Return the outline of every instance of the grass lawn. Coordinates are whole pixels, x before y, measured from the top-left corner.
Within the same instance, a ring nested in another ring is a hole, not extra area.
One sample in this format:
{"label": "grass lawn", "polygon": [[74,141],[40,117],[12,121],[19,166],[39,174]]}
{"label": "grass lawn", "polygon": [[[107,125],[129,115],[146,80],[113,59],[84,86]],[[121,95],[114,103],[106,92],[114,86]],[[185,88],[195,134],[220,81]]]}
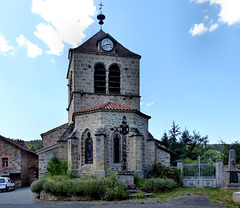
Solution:
{"label": "grass lawn", "polygon": [[179,187],[181,188],[176,188],[170,191],[165,192],[156,194],[153,196],[159,198],[159,201],[165,201],[166,199],[173,198],[179,196],[196,195],[207,196],[210,201],[213,202],[213,205],[220,205],[225,207],[240,208],[240,204],[236,204],[232,202],[232,196],[233,192],[237,192],[237,190],[232,190],[216,188],[185,188]]}

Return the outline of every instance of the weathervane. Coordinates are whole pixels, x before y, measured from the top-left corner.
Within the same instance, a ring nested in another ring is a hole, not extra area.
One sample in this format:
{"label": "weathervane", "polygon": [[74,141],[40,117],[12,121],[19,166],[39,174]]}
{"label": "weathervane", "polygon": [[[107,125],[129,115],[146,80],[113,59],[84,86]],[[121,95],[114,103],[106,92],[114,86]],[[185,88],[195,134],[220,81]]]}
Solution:
{"label": "weathervane", "polygon": [[100,13],[97,17],[97,18],[99,21],[99,23],[102,30],[102,25],[104,24],[103,20],[105,19],[105,15],[102,14],[102,8],[104,5],[103,6],[102,2],[99,4],[100,8],[99,9]]}

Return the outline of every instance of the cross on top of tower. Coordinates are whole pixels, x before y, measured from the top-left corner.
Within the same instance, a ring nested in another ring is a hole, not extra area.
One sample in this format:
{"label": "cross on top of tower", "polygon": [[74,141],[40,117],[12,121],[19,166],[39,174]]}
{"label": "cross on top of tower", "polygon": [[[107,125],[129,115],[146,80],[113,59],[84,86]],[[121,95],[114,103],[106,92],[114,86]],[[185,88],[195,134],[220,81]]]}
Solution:
{"label": "cross on top of tower", "polygon": [[105,15],[102,14],[102,8],[104,5],[103,6],[102,2],[99,4],[100,8],[99,9],[100,13],[97,17],[97,18],[99,21],[99,23],[102,30],[102,25],[104,24],[103,20],[105,19]]}
{"label": "cross on top of tower", "polygon": [[102,14],[102,7],[104,6],[101,1],[99,5],[100,6],[99,11],[100,9],[100,14]]}

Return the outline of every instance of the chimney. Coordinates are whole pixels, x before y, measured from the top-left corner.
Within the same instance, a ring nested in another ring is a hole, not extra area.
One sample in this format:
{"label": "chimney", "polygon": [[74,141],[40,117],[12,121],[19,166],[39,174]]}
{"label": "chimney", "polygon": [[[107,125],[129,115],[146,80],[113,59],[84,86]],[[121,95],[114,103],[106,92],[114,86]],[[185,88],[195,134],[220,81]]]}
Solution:
{"label": "chimney", "polygon": [[16,141],[19,145],[24,146],[24,140],[17,139],[19,140]]}

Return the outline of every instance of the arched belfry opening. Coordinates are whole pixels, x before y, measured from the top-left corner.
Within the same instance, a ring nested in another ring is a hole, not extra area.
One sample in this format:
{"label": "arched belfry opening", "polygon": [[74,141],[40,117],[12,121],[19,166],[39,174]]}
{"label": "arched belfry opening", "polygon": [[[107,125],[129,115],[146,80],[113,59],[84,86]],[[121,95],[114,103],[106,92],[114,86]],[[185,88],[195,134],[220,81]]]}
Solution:
{"label": "arched belfry opening", "polygon": [[94,77],[94,89],[95,93],[101,93],[105,94],[106,92],[106,70],[103,64],[98,64],[95,66]]}
{"label": "arched belfry opening", "polygon": [[120,94],[120,70],[118,66],[119,65],[113,64],[115,65],[111,65],[109,69],[109,94]]}

